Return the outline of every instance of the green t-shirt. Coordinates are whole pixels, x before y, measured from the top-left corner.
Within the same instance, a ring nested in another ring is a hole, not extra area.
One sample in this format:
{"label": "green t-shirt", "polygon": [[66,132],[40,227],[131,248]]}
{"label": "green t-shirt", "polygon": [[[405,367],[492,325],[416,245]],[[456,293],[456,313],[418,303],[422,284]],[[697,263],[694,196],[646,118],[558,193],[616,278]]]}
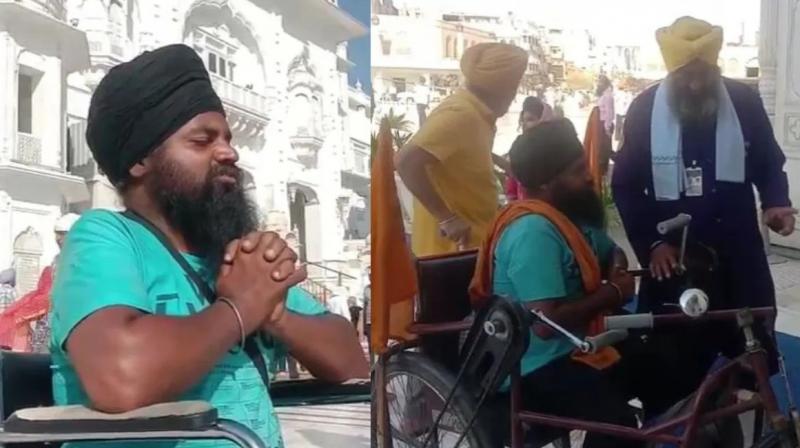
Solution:
{"label": "green t-shirt", "polygon": [[[189,317],[210,305],[158,239],[143,226],[119,213],[102,210],[90,210],[70,230],[60,257],[59,273],[52,291],[52,304],[50,349],[53,361],[53,389],[56,405],[89,404],[87,396],[65,350],[65,343],[72,330],[84,319],[96,311],[111,306],[126,306],[152,314]],[[254,364],[245,353],[233,347],[200,383],[177,399],[210,401],[217,409],[220,417],[240,422],[257,432],[269,447],[283,447],[279,423],[268,393]],[[324,306],[300,289],[294,288],[288,293],[287,308],[292,312],[308,315],[320,315],[326,313]],[[184,253],[191,266],[212,286],[216,276],[200,258]],[[179,447],[232,447],[232,443],[224,441],[179,442]],[[267,366],[278,347],[260,345]],[[145,446],[174,446],[176,442],[166,443],[150,443]],[[122,441],[112,446],[131,446],[134,442]]]}
{"label": "green t-shirt", "polygon": [[[556,227],[546,217],[530,214],[517,219],[504,230],[496,246],[494,260],[493,293],[520,302],[557,299],[566,300],[577,300],[584,296],[580,271],[574,256],[565,239]],[[546,340],[538,337],[531,331],[530,345],[521,362],[522,375],[528,374],[556,359],[569,354],[575,347],[563,336],[555,336]],[[590,227],[581,227],[583,233],[602,265],[608,265],[613,255],[615,244],[602,230]]]}

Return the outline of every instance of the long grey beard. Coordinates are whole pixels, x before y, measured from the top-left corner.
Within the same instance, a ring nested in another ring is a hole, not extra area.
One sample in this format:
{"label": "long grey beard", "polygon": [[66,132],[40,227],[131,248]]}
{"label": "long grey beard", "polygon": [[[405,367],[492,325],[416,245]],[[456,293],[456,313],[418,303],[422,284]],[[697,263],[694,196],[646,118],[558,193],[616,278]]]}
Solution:
{"label": "long grey beard", "polygon": [[709,123],[715,119],[718,107],[718,100],[714,97],[706,97],[700,101],[692,100],[694,101],[685,100],[678,103],[678,117],[681,123],[685,125],[693,125]]}

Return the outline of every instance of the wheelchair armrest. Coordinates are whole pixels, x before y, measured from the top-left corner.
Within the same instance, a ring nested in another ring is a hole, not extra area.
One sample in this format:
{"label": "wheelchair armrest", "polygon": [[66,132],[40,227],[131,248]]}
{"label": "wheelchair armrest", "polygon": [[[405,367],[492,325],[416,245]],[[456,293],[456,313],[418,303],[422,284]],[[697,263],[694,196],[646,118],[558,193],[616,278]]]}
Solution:
{"label": "wheelchair armrest", "polygon": [[199,400],[156,404],[124,413],[110,414],[97,411],[78,405],[30,408],[18,410],[4,422],[3,431],[11,433],[29,434],[54,433],[70,434],[75,433],[102,433],[176,431],[199,431],[209,429],[215,426],[218,419],[217,410],[208,403]]}
{"label": "wheelchair armrest", "polygon": [[275,407],[284,407],[314,405],[360,403],[369,402],[371,394],[371,384],[369,379],[355,379],[340,383],[331,383],[316,379],[304,379],[302,380],[289,380],[273,382],[270,386],[270,397]]}

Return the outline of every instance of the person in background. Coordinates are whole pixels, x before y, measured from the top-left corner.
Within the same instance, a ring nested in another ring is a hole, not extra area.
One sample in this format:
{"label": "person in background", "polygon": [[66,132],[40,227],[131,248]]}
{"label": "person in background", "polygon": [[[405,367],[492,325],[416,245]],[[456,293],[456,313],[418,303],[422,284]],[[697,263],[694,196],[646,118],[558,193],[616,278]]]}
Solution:
{"label": "person in background", "polygon": [[348,297],[348,306],[350,315],[350,319],[353,325],[358,332],[358,326],[360,318],[361,312],[363,309],[363,299],[353,295]]}
{"label": "person in background", "polygon": [[[0,346],[6,346],[16,351],[43,353],[48,352],[49,336],[50,332],[48,314],[51,302],[51,289],[58,270],[59,255],[57,254],[49,266],[44,269],[40,275],[36,288],[23,296],[0,314]],[[54,227],[54,237],[59,250],[63,247],[65,236],[80,216],[73,213],[67,213],[57,220]]]}
{"label": "person in background", "polygon": [[614,97],[615,104],[614,107],[616,118],[614,128],[614,139],[621,144],[622,136],[622,132],[624,128],[624,121],[627,111],[630,106],[632,98],[632,95],[630,91],[626,89],[622,89],[617,91]]}
{"label": "person in background", "polygon": [[413,252],[418,256],[441,254],[477,247],[498,207],[497,181],[492,163],[506,163],[492,152],[497,119],[506,114],[516,95],[519,84],[527,65],[528,53],[519,47],[500,43],[481,43],[467,49],[461,59],[460,66],[466,81],[465,86],[447,98],[432,112],[420,129],[396,156],[395,165],[400,178],[414,196],[412,243]]}
{"label": "person in background", "polygon": [[[524,133],[544,121],[553,120],[553,113],[551,108],[539,98],[531,96],[527,96],[524,100],[518,123],[520,131]],[[505,166],[506,175],[505,188],[505,193],[508,201],[518,200],[524,198],[523,190],[511,171],[509,166]],[[504,157],[507,161],[510,153]]]}
{"label": "person in background", "polygon": [[346,287],[342,286],[335,286],[332,290],[332,294],[330,298],[328,298],[327,303],[328,310],[332,313],[340,316],[350,321],[351,318],[348,301],[349,293]]}
{"label": "person in background", "polygon": [[[650,268],[651,276],[643,278],[638,301],[640,313],[669,311],[663,304],[676,302],[683,284],[677,279],[680,235],[658,235],[656,223],[683,213],[692,215],[688,241],[701,244],[714,252],[718,263],[709,282],[711,309],[750,307],[776,307],[775,290],[764,247],[755,196],[758,191],[763,222],[773,231],[787,237],[795,231],[795,211],[790,200],[787,176],[784,171],[785,157],[775,138],[771,124],[758,93],[748,85],[722,77],[717,62],[724,41],[722,28],[691,17],[681,17],[670,26],[657,30],[656,35],[668,73],[666,78],[643,92],[631,103],[625,122],[623,144],[616,156],[612,184],[614,197],[628,237],[641,265]],[[744,341],[735,325],[705,325],[695,333],[681,329],[665,335],[664,350],[674,352],[682,367],[679,372],[663,371],[664,377],[651,379],[664,396],[659,400],[644,404],[655,412],[698,386],[719,351],[733,357],[744,348]],[[755,326],[756,334],[767,349],[774,355],[774,340],[768,324]]]}
{"label": "person in background", "polygon": [[612,83],[608,77],[604,75],[599,75],[596,93],[598,99],[597,104],[599,111],[599,116],[603,129],[600,145],[599,162],[602,176],[607,173],[610,159],[613,153],[613,145],[612,138],[614,134],[615,111],[614,106],[614,95]]}
{"label": "person in background", "polygon": [[427,108],[430,102],[430,96],[431,92],[426,83],[426,79],[420,76],[418,84],[414,88],[414,95],[418,116],[419,124],[420,128],[423,125],[426,118],[426,114]]}
{"label": "person in background", "polygon": [[16,272],[13,266],[0,272],[0,313],[13,303],[16,299]]}

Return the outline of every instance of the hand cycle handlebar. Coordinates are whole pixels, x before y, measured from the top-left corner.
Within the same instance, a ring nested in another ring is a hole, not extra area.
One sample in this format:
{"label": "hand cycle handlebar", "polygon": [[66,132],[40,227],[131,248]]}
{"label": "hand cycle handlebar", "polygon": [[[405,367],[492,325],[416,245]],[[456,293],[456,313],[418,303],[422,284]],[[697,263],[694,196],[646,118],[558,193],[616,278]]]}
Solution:
{"label": "hand cycle handlebar", "polygon": [[[698,317],[694,317],[688,316],[682,313],[660,314],[647,313],[613,316],[609,316],[605,318],[605,322],[607,330],[619,330],[642,329],[659,327],[664,325],[710,321],[730,320],[737,319],[739,313],[746,309],[732,309],[726,310],[709,311]],[[747,309],[754,318],[767,318],[774,317],[776,313],[775,307],[760,307]]]}
{"label": "hand cycle handlebar", "polygon": [[691,215],[680,213],[675,217],[658,223],[656,227],[657,230],[662,236],[674,231],[686,228],[690,223],[692,219]]}
{"label": "hand cycle handlebar", "polygon": [[605,317],[606,331],[594,336],[590,336],[582,339],[551,320],[539,310],[531,310],[530,312],[535,319],[545,324],[565,337],[583,353],[595,353],[600,349],[622,341],[628,337],[628,330],[654,328],[658,326],[682,323],[690,323],[706,321],[714,321],[738,319],[742,311],[747,310],[752,318],[767,318],[774,317],[776,313],[775,307],[761,307],[759,308],[709,311],[699,317],[692,317],[682,313],[664,314],[643,313],[626,315],[611,316]]}

